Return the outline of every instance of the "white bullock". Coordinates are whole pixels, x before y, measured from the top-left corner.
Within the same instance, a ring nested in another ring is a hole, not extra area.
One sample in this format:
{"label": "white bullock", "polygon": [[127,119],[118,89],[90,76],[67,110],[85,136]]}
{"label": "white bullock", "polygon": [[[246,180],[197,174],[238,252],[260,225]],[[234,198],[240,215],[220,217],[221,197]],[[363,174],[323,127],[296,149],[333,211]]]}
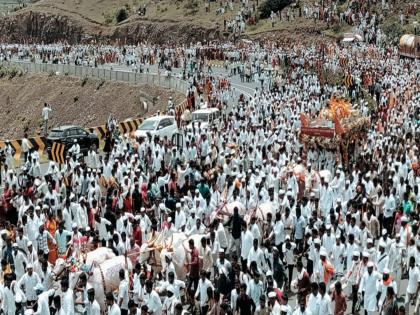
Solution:
{"label": "white bullock", "polygon": [[92,263],[97,262],[95,263],[100,264],[103,262],[107,260],[115,257],[115,253],[110,248],[104,247],[100,247],[96,249],[87,253],[86,255],[86,259],[85,264],[90,266]]}
{"label": "white bullock", "polygon": [[216,217],[220,218],[224,224],[225,223],[226,223],[233,214],[234,212],[234,208],[237,207],[239,211],[239,215],[243,218],[246,214],[246,210],[245,207],[241,202],[235,201],[235,202],[223,204],[219,206],[216,210],[211,213],[210,218],[210,222],[213,222]]}
{"label": "white bullock", "polygon": [[[128,279],[128,275],[132,270],[131,260],[123,256],[116,256],[100,263],[94,263],[88,275],[88,281],[87,288],[95,288],[95,297],[99,304],[102,311],[106,311],[105,296],[107,292],[113,292],[118,289],[120,283],[119,274],[120,269],[124,269],[126,273],[126,279]],[[77,284],[81,271],[70,272],[69,279],[70,288],[73,289]],[[53,272],[58,275],[67,264],[63,259],[59,258],[56,262]]]}

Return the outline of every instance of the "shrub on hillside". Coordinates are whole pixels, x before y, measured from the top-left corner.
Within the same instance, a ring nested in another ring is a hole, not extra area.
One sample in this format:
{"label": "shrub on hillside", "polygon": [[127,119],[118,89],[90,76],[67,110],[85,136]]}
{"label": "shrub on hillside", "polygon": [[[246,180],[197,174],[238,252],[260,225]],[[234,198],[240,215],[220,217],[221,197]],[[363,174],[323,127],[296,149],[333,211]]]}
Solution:
{"label": "shrub on hillside", "polygon": [[262,3],[259,9],[260,13],[260,18],[265,19],[269,18],[271,14],[271,12],[276,12],[280,11],[291,4],[294,1],[290,0],[266,0],[266,1]]}
{"label": "shrub on hillside", "polygon": [[128,17],[128,13],[126,8],[124,7],[125,8],[121,8],[117,11],[116,15],[116,19],[117,23],[119,23],[127,19]]}
{"label": "shrub on hillside", "polygon": [[189,0],[185,3],[184,8],[188,11],[187,14],[193,14],[197,13],[199,8],[198,1],[196,0]]}

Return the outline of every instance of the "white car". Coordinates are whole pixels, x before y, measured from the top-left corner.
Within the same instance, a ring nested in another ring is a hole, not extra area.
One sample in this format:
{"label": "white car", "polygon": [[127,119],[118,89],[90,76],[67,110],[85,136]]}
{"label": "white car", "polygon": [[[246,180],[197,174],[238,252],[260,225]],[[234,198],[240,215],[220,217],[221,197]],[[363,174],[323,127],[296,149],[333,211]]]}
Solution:
{"label": "white car", "polygon": [[172,136],[176,133],[178,133],[178,129],[176,121],[174,116],[154,116],[144,120],[142,124],[138,127],[135,133],[135,137],[146,137],[150,134],[152,138],[156,136],[160,138],[167,136],[168,139],[172,139]]}
{"label": "white car", "polygon": [[220,111],[216,108],[208,108],[206,109],[201,109],[197,110],[192,113],[192,120],[190,124],[186,126],[188,130],[192,130],[193,125],[194,123],[195,128],[198,128],[198,124],[200,123],[200,129],[204,129],[205,130],[210,127],[213,126],[218,126],[221,120],[221,116]]}

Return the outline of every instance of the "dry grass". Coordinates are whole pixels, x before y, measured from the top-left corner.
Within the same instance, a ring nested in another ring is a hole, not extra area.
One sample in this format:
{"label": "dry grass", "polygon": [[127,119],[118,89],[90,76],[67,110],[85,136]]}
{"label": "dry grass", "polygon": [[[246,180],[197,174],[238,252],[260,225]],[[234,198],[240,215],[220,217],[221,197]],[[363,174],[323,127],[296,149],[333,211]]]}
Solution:
{"label": "dry grass", "polygon": [[3,123],[0,127],[0,139],[10,139],[22,136],[25,128],[35,135],[40,129],[41,110],[44,102],[50,103],[53,109],[51,120],[51,127],[66,124],[76,124],[85,127],[91,127],[104,124],[109,114],[113,113],[119,121],[132,117],[144,115],[140,100],[147,100],[143,95],[149,95],[148,104],[153,97],[159,98],[155,108],[148,108],[151,114],[166,107],[169,96],[173,96],[176,104],[184,99],[183,95],[170,90],[148,85],[136,85],[113,82],[105,82],[98,88],[100,81],[88,79],[82,87],[82,79],[65,76],[31,75],[25,75],[21,77],[10,79],[0,79],[0,119]]}
{"label": "dry grass", "polygon": [[157,2],[148,0],[52,0],[41,0],[31,6],[30,10],[45,12],[54,11],[52,12],[60,11],[68,15],[77,16],[81,17],[91,22],[106,25],[116,25],[115,16],[116,12],[119,8],[126,7],[129,14],[129,21],[138,18],[136,11],[146,5],[147,11],[146,17],[142,17],[142,19],[153,21],[188,22],[195,20],[200,24],[204,26],[211,26],[218,22],[223,23],[223,18],[231,19],[238,10],[239,5],[235,4],[234,10],[221,15],[216,14],[216,8],[220,5],[217,3],[211,3],[211,13],[205,13],[204,0],[198,0],[198,10],[195,14],[191,14],[189,10],[185,8],[186,1],[175,1],[165,0]]}

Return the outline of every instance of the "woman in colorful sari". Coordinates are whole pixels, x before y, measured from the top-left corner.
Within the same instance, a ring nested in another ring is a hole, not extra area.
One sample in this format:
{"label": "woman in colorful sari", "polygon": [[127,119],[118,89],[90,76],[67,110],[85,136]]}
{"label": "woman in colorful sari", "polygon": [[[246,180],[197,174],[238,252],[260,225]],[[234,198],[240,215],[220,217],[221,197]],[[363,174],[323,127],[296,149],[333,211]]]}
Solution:
{"label": "woman in colorful sari", "polygon": [[[57,223],[51,211],[48,212],[48,217],[44,225],[45,229],[53,236],[54,236],[57,228]],[[54,245],[49,239],[48,241],[48,250],[49,248],[48,260],[51,264],[55,264],[55,262],[57,258],[57,250],[56,245]]]}

